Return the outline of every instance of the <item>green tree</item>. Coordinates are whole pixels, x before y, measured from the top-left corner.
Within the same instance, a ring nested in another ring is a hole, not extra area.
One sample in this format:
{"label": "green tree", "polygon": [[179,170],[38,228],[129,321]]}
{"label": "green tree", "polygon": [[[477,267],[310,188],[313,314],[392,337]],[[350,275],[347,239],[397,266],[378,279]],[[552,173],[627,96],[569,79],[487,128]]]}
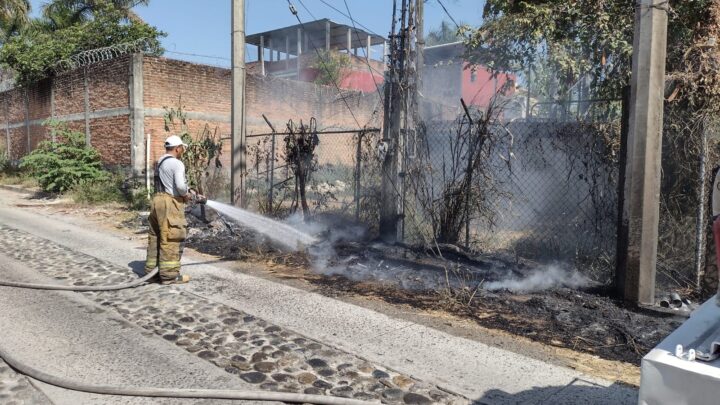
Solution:
{"label": "green tree", "polygon": [[55,30],[69,27],[73,25],[80,24],[90,21],[105,12],[109,7],[123,14],[125,19],[137,22],[143,22],[132,10],[133,7],[139,5],[148,5],[150,0],[53,0],[44,6],[40,26],[50,30]]}
{"label": "green tree", "polygon": [[462,40],[462,36],[458,33],[457,29],[453,28],[450,22],[443,20],[438,28],[435,29],[428,32],[426,36],[425,41],[426,46],[431,46],[457,42]]}
{"label": "green tree", "polygon": [[29,0],[0,0],[0,42],[5,42],[6,39],[17,33],[26,26],[29,20],[28,15],[31,8]]}
{"label": "green tree", "polygon": [[128,20],[126,11],[118,10],[110,1],[96,0],[93,17],[89,20],[52,31],[34,28],[27,29],[9,39],[0,50],[0,64],[15,71],[18,84],[27,84],[52,75],[56,63],[80,52],[145,39],[145,46],[140,50],[152,54],[162,54],[162,49],[158,39],[166,34],[141,21]]}
{"label": "green tree", "polygon": [[317,70],[318,74],[314,82],[321,85],[339,85],[347,73],[348,68],[351,66],[350,56],[336,51],[330,51],[322,50],[311,67]]}
{"label": "green tree", "polygon": [[[592,91],[595,96],[619,97],[621,88],[629,82],[634,28],[635,0],[487,0],[483,12],[483,24],[479,27],[463,26],[460,31],[464,35],[468,59],[472,62],[490,67],[497,70],[523,72],[529,67],[542,63],[551,71],[550,75],[557,79],[556,93],[562,97],[582,76],[589,75],[593,78]],[[708,25],[710,6],[715,0],[670,0],[666,6],[669,10],[668,53],[668,72],[683,71],[686,61],[685,52],[693,47],[693,42],[699,29]]]}

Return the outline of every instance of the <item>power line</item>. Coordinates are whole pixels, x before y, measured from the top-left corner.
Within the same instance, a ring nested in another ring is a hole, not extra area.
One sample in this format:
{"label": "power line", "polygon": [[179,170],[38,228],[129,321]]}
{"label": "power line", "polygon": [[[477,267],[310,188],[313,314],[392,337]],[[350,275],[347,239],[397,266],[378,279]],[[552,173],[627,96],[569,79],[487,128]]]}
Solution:
{"label": "power line", "polygon": [[[331,4],[324,0],[319,0],[319,1],[332,9],[347,18],[351,21],[352,21],[354,25],[356,24],[361,27],[368,32],[376,36],[383,37],[384,39],[384,36],[377,33],[373,31],[359,22],[355,21],[352,17],[348,9],[348,14],[346,14]],[[347,2],[346,4],[346,9],[347,7]]]}
{"label": "power line", "polygon": [[437,1],[440,5],[444,11],[446,15],[450,18],[453,23],[455,24],[456,28],[460,28],[459,24],[457,23],[455,19],[450,13],[446,7],[443,3],[442,0],[437,0]]}
{"label": "power line", "polygon": [[[335,81],[331,81],[337,90],[340,96],[356,124],[360,128],[364,127],[360,123],[352,109],[349,104],[344,94]],[[331,72],[327,66],[326,62],[323,58],[311,37],[309,37],[309,42],[315,51],[321,63],[321,65],[326,71],[329,75]],[[304,24],[300,18],[297,11],[290,0],[287,0],[291,13],[295,16],[298,22],[301,26],[304,31],[305,29]],[[310,12],[301,0],[298,0],[302,7],[312,16]]]}
{"label": "power line", "polygon": [[190,53],[174,51],[165,50],[166,53],[170,53],[175,54],[189,56],[200,57],[214,59],[220,60],[231,61],[231,59],[223,57],[218,56],[206,55]]}
{"label": "power line", "polygon": [[[369,62],[370,54],[370,50],[368,46],[367,52],[366,59],[364,60],[370,71],[372,79],[379,97],[380,97],[381,103],[384,102],[384,98],[379,86],[378,85],[373,74],[373,69]],[[354,19],[352,18],[352,14],[350,10],[348,5],[347,0],[344,1],[345,6],[350,17],[349,17],[353,25],[355,35],[358,42],[360,42],[359,34],[358,34]]]}
{"label": "power line", "polygon": [[[314,21],[318,19],[315,16],[305,5],[302,0],[298,0],[299,2],[308,13]],[[380,75],[384,75],[384,72],[379,71],[371,66],[369,62],[365,62],[371,71],[371,73],[374,72]],[[357,27],[355,27],[356,21],[350,16],[345,16],[350,19],[352,23],[355,30],[356,37],[360,43],[360,40],[357,34]],[[328,5],[330,7],[335,10],[338,10],[332,6]],[[378,34],[374,35],[382,37]],[[326,5],[327,3],[322,2]],[[358,22],[357,24],[361,26]],[[377,89],[377,84],[376,87]]]}

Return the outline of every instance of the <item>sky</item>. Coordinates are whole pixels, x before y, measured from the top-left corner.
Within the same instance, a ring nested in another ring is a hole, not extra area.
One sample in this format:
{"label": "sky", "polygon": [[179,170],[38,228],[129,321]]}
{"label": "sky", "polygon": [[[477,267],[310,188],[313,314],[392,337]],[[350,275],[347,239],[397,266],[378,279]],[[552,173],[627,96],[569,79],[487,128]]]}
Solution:
{"label": "sky", "polygon": [[[230,36],[230,10],[231,0],[151,0],[149,6],[139,6],[134,9],[146,22],[157,27],[168,34],[162,41],[167,57],[221,66],[229,66],[231,45]],[[297,20],[289,11],[287,0],[246,0],[246,34],[248,35],[297,24]],[[392,0],[347,0],[353,18],[371,31],[385,36],[389,33],[392,15]],[[484,0],[440,0],[447,7],[448,11],[458,22],[473,25],[480,25]],[[303,0],[302,2],[316,19],[329,18],[338,23],[351,25],[351,21],[318,0]],[[438,27],[443,20],[450,20],[436,0],[430,0],[426,3],[425,16],[426,31]],[[314,20],[297,0],[290,0],[295,6],[303,23]],[[344,0],[324,0],[346,14]],[[47,0],[31,0],[34,15]],[[248,48],[247,54],[250,59],[257,53],[253,48]]]}

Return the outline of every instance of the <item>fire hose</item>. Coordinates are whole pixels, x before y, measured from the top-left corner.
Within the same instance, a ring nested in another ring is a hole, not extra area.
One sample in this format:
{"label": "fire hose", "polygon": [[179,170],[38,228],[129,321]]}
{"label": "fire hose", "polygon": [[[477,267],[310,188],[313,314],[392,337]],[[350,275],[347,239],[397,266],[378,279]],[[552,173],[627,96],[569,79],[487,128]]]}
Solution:
{"label": "fire hose", "polygon": [[[322,405],[365,405],[371,402],[331,396],[278,392],[260,391],[214,389],[149,388],[145,387],[138,388],[88,384],[63,377],[55,376],[21,362],[0,345],[0,357],[9,365],[21,373],[34,379],[51,385],[70,390],[96,394],[109,395],[149,397],[238,400],[275,401],[290,403],[306,403]],[[132,288],[142,285],[158,273],[157,269],[137,280],[123,284],[104,286],[78,286],[47,284],[38,284],[0,280],[0,286],[31,289],[71,291],[113,291]]]}

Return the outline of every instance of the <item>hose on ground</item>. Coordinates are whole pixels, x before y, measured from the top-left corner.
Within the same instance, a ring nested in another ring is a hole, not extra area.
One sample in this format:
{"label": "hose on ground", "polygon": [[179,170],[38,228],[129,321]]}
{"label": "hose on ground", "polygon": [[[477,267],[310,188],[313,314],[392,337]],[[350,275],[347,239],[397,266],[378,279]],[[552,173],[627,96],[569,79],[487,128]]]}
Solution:
{"label": "hose on ground", "polygon": [[0,280],[0,286],[44,290],[76,291],[77,292],[100,291],[112,291],[133,288],[144,284],[158,274],[158,269],[154,269],[152,272],[139,279],[130,282],[114,285],[77,286],[71,285],[49,284],[40,284]]}
{"label": "hose on ground", "polygon": [[[371,402],[339,397],[331,396],[278,392],[217,389],[194,389],[126,387],[87,384],[67,378],[52,375],[22,363],[0,345],[0,357],[9,365],[20,373],[42,382],[65,389],[103,395],[174,398],[240,400],[267,401],[274,401],[290,403],[305,403],[323,405],[365,405]],[[7,281],[0,280],[0,286],[46,290],[77,291],[109,291],[133,288],[143,284],[156,275],[159,271],[157,269],[137,280],[123,284],[103,286],[79,286],[48,284],[41,284]]]}
{"label": "hose on ground", "polygon": [[21,373],[39,381],[55,386],[71,390],[95,394],[127,396],[176,398],[209,399],[240,400],[273,401],[292,403],[306,403],[322,405],[366,405],[370,402],[346,398],[318,395],[263,391],[254,391],[219,389],[189,389],[167,388],[137,388],[87,384],[67,378],[52,375],[22,363],[6,350],[0,346],[0,357],[9,365]]}

